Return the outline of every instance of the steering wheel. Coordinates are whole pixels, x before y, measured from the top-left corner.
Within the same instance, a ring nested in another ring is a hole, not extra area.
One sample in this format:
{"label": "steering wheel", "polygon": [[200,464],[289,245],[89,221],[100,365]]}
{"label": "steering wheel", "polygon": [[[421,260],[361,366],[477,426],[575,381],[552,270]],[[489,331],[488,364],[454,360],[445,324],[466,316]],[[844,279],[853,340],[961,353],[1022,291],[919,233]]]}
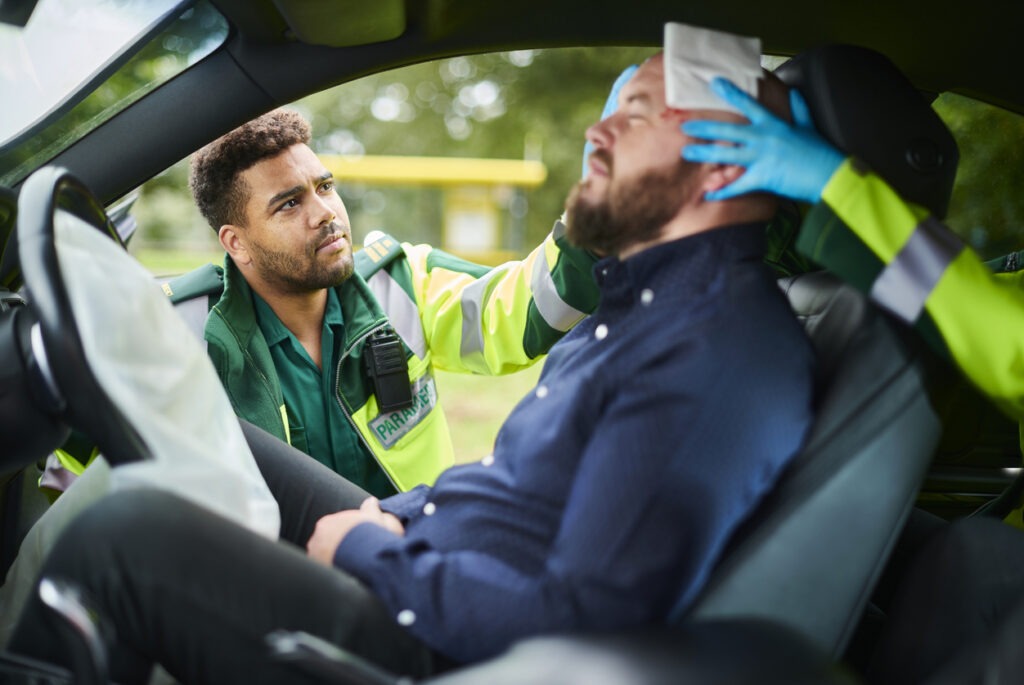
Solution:
{"label": "steering wheel", "polygon": [[63,421],[93,440],[113,467],[112,487],[154,487],[167,490],[273,539],[280,530],[279,508],[257,467],[233,409],[207,353],[172,306],[152,275],[128,254],[100,204],[79,181],[64,169],[43,169],[23,185],[18,223],[19,252],[28,298],[28,345],[22,366],[35,392],[34,410]]}
{"label": "steering wheel", "polygon": [[[66,241],[57,241],[57,226],[62,224],[77,231],[87,226],[114,241],[123,250],[124,245],[100,204],[84,185],[65,169],[48,167],[35,173],[25,182],[20,193],[17,229],[19,258],[28,298],[28,316],[18,316],[21,338],[28,327],[28,347],[21,350],[36,409],[56,420],[81,430],[95,441],[106,458],[114,464],[140,460],[150,454],[145,442],[98,382],[87,354],[78,320],[72,304],[66,261],[62,264],[60,253]],[[91,293],[95,297],[105,297],[105,293]]]}

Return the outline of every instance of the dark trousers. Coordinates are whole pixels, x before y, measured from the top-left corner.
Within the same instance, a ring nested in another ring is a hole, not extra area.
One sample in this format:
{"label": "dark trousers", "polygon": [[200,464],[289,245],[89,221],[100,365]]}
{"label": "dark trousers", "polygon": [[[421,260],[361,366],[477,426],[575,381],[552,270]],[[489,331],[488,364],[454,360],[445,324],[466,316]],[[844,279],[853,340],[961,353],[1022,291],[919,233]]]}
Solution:
{"label": "dark trousers", "polygon": [[[77,583],[113,629],[110,640],[112,678],[121,683],[145,682],[154,662],[160,662],[177,680],[187,683],[261,683],[306,682],[293,666],[279,665],[269,658],[264,636],[277,629],[303,630],[346,648],[396,672],[421,676],[433,670],[433,653],[399,626],[373,594],[349,575],[308,560],[303,548],[319,517],[358,505],[368,494],[311,459],[249,424],[242,427],[268,485],[281,506],[282,542],[271,542],[195,505],[163,492],[141,490],[112,494],[85,512],[68,527],[43,567],[43,575]],[[44,607],[35,598],[26,608],[9,648],[14,651],[61,664],[68,658],[51,633]]]}
{"label": "dark trousers", "polygon": [[[988,647],[994,647],[1008,621],[1019,624],[1024,607],[1024,533],[996,519],[976,517],[940,527],[927,526],[926,539],[919,545],[894,591],[886,625],[881,635],[869,667],[869,683],[911,685],[928,681],[932,677],[941,677],[954,659],[972,653],[986,653]],[[977,675],[984,664],[980,659],[975,665],[969,662],[960,664]],[[995,680],[991,682],[1016,682],[1017,674],[1009,680]],[[1020,636],[1013,636],[1015,649]],[[982,681],[972,677],[969,682]]]}

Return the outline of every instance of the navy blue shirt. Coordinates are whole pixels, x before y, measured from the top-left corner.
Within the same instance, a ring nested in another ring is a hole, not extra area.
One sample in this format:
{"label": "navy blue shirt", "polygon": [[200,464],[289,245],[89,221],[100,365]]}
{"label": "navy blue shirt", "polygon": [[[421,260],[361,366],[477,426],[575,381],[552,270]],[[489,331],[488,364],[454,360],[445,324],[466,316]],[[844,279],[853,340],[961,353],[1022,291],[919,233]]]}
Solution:
{"label": "navy blue shirt", "polygon": [[480,463],[449,468],[435,483],[384,500],[382,507],[402,517],[407,533],[401,538],[369,523],[355,527],[336,550],[334,562],[366,583],[409,631],[448,657],[465,662],[492,656],[522,637],[546,632],[615,629],[663,620],[675,605],[686,605],[701,587],[729,535],[757,503],[801,445],[812,418],[812,349],[763,260],[763,224],[724,227],[651,248],[625,260],[605,259],[596,266],[602,296],[598,309],[552,349],[536,389],[516,406],[498,434],[493,455]]}

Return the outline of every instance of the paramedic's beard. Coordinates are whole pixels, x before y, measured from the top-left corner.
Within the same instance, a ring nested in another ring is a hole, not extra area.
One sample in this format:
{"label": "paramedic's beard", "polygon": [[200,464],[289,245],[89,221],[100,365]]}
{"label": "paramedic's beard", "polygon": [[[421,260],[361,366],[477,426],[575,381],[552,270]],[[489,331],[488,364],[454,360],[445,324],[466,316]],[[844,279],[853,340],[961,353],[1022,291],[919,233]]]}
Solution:
{"label": "paramedic's beard", "polygon": [[[334,222],[320,230],[315,238],[310,241],[301,255],[288,252],[259,248],[254,255],[259,266],[262,278],[284,292],[304,293],[337,286],[352,276],[354,265],[351,244],[351,233],[348,226]],[[328,237],[339,232],[344,236],[345,247],[342,251],[327,255],[318,255],[317,250]]]}
{"label": "paramedic's beard", "polygon": [[638,178],[617,180],[611,175],[605,197],[597,202],[583,197],[583,188],[587,181],[582,181],[575,186],[566,202],[567,218],[567,237],[573,244],[601,255],[617,255],[632,245],[652,242],[660,236],[662,229],[677,213],[685,200],[685,182],[688,170],[684,162],[668,170],[648,172]]}

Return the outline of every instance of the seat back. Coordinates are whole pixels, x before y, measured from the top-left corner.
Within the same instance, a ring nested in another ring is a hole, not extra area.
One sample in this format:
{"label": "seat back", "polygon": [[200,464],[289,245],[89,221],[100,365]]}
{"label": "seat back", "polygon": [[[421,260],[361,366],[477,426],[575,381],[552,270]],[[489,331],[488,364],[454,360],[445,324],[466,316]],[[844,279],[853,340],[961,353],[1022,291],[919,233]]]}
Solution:
{"label": "seat back", "polygon": [[921,367],[887,319],[857,292],[824,272],[789,278],[780,283],[811,338],[819,359],[816,416],[805,446],[771,492],[735,534],[702,593],[685,615],[689,620],[760,616],[792,628],[835,656],[844,650],[913,504],[939,436],[940,426],[926,399]]}

